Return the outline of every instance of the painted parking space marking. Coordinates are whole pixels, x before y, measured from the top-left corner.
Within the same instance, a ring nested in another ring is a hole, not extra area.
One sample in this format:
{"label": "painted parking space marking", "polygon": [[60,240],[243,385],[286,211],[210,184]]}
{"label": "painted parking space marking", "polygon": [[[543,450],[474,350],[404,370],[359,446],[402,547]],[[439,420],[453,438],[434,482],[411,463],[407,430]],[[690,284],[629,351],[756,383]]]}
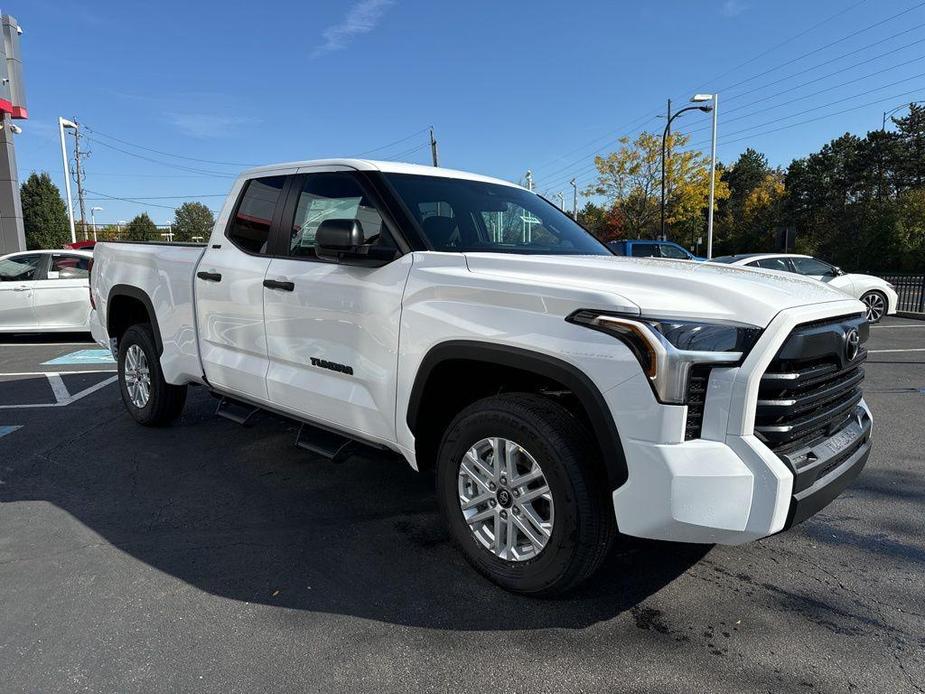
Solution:
{"label": "painted parking space marking", "polygon": [[72,370],[48,371],[26,372],[0,372],[0,378],[5,377],[17,377],[40,376],[45,376],[50,373],[53,373],[61,376],[66,375],[78,375],[104,373],[117,373],[114,367],[109,369],[94,369]]}
{"label": "painted parking space marking", "polygon": [[907,349],[890,349],[872,350],[868,350],[868,354],[889,353],[917,352],[925,352],[925,348],[909,348]]}
{"label": "painted parking space marking", "polygon": [[921,329],[925,328],[925,322],[920,325],[878,325],[870,326],[871,329],[917,329]]}
{"label": "painted parking space marking", "polygon": [[0,438],[9,434],[23,427],[21,425],[0,425]]}
{"label": "painted parking space marking", "polygon": [[92,364],[111,364],[115,363],[109,350],[105,349],[87,349],[81,350],[57,357],[43,363],[43,365],[69,365]]}
{"label": "painted parking space marking", "polygon": [[56,399],[55,403],[34,403],[18,405],[0,405],[0,409],[27,409],[65,407],[117,381],[119,375],[114,375],[71,395],[61,377],[60,373],[54,372],[40,372],[32,375],[46,376]]}

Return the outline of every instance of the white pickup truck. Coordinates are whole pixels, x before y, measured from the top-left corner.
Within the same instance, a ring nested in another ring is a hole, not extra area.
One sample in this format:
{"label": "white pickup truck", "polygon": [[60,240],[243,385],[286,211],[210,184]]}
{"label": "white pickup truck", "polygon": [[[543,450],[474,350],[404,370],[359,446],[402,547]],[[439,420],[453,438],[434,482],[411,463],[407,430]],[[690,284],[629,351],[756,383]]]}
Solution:
{"label": "white pickup truck", "polygon": [[563,592],[597,569],[616,533],[694,543],[742,543],[782,531],[825,506],[857,476],[869,456],[872,419],[861,392],[868,326],[863,304],[819,282],[787,273],[679,260],[616,257],[562,211],[528,190],[507,182],[441,168],[347,159],[279,164],[245,172],[235,183],[205,247],[173,244],[100,243],[91,272],[92,332],[116,356],[124,405],[141,425],[165,425],[180,415],[189,383],[204,386],[221,398],[217,412],[242,421],[260,409],[302,421],[298,444],[338,460],[359,444],[397,452],[418,470],[435,470],[438,499],[453,538],[476,569],[507,589],[534,595]]}

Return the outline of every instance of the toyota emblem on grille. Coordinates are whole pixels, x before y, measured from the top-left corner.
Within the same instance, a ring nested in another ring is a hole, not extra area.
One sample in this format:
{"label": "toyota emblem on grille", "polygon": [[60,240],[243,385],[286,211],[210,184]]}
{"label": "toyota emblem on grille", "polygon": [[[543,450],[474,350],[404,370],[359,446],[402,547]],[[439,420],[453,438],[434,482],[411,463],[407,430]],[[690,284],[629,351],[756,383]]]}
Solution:
{"label": "toyota emblem on grille", "polygon": [[856,328],[852,328],[845,333],[845,343],[844,350],[846,361],[849,362],[853,361],[857,357],[860,346],[860,337]]}

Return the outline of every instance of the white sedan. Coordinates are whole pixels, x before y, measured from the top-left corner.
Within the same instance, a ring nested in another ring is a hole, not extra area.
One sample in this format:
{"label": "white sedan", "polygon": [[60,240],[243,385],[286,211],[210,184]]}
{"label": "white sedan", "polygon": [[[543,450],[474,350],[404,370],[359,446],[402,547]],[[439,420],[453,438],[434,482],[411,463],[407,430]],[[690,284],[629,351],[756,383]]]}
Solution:
{"label": "white sedan", "polygon": [[810,256],[794,254],[744,254],[718,257],[711,260],[715,262],[796,273],[822,281],[862,301],[867,307],[867,318],[872,323],[878,323],[884,315],[895,314],[897,310],[898,296],[893,286],[881,278],[864,274],[846,273],[839,268]]}
{"label": "white sedan", "polygon": [[10,254],[0,257],[0,332],[78,332],[89,331],[88,321],[91,309],[89,297],[89,274],[92,252],[79,250],[37,250]]}

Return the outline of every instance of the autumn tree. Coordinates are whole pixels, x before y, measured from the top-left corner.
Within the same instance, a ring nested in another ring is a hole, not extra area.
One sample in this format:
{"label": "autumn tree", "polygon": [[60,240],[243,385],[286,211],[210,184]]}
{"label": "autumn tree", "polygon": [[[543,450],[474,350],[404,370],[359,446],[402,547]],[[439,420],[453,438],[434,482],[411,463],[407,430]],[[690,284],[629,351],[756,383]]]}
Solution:
{"label": "autumn tree", "polygon": [[[584,192],[588,195],[604,197],[606,207],[614,210],[627,237],[651,238],[659,233],[661,186],[661,137],[645,131],[632,141],[625,137],[620,139],[620,149],[605,156],[597,156],[594,161],[599,179]],[[683,150],[690,137],[679,132],[668,136],[667,149],[673,153],[666,159],[666,224],[672,236],[687,240],[697,231],[705,228],[704,212],[708,205],[710,170],[708,159],[699,150]],[[728,185],[719,179],[716,184],[715,200],[724,200],[729,194]]]}

